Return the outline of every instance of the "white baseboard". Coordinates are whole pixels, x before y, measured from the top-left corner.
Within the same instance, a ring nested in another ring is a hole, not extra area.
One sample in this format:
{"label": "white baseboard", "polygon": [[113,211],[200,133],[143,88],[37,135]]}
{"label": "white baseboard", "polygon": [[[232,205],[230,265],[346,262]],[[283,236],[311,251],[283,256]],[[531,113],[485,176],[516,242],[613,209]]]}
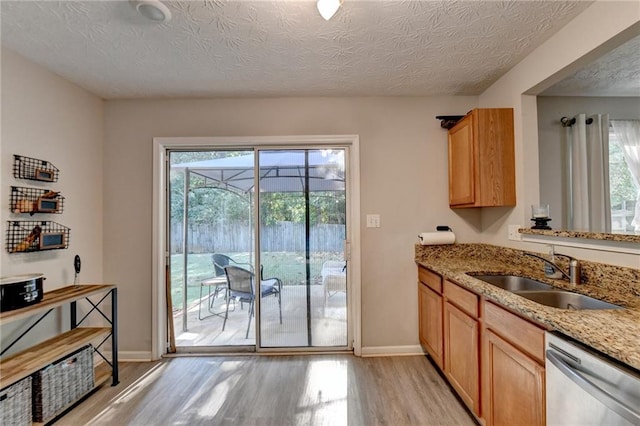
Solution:
{"label": "white baseboard", "polygon": [[424,355],[425,353],[420,345],[406,345],[404,346],[384,346],[362,347],[362,357],[391,356],[407,356]]}
{"label": "white baseboard", "polygon": [[118,351],[118,362],[149,362],[152,360],[151,351]]}

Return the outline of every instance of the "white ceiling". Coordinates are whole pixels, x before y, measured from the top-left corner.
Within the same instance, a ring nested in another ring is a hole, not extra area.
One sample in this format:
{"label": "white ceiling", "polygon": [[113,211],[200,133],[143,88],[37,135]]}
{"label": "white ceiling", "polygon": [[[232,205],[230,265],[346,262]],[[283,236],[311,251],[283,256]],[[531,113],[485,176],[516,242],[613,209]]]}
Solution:
{"label": "white ceiling", "polygon": [[170,22],[159,24],[141,17],[127,1],[3,1],[0,8],[2,44],[104,98],[318,96],[400,96],[477,95],[591,4],[586,1],[369,1],[347,0],[331,21],[324,21],[318,14],[314,0],[294,1],[164,1],[174,16]]}
{"label": "white ceiling", "polygon": [[548,96],[613,96],[626,97],[631,96],[640,97],[640,35],[607,53],[600,58],[542,92],[541,95]]}

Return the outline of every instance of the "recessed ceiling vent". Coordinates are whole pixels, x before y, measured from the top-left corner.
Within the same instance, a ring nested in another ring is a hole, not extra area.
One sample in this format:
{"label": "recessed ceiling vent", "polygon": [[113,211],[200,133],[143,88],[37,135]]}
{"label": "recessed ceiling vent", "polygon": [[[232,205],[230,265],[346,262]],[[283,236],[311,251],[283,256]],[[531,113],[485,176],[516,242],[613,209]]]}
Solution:
{"label": "recessed ceiling vent", "polygon": [[172,16],[170,11],[167,6],[158,0],[130,0],[130,2],[135,8],[138,13],[148,19],[153,21],[162,23],[170,21]]}

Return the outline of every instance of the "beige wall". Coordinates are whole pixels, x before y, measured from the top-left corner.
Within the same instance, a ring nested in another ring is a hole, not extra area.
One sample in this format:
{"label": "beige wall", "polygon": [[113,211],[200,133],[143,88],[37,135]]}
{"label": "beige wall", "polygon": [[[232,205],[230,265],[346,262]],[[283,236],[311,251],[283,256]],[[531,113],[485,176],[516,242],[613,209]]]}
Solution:
{"label": "beige wall", "polygon": [[[103,277],[102,198],[102,176],[103,106],[102,100],[9,50],[2,47],[1,92],[1,160],[0,215],[4,235],[7,220],[51,220],[71,228],[69,249],[19,254],[8,254],[4,245],[0,251],[0,276],[39,272],[46,274],[45,290],[51,290],[74,282],[73,257],[78,253],[82,259],[82,282],[100,283]],[[12,185],[18,186],[48,188],[60,191],[65,198],[63,214],[30,216],[9,213],[9,192]],[[60,170],[58,182],[49,184],[13,179],[13,154],[22,155],[50,161]],[[19,324],[3,327],[2,339],[3,345]],[[55,329],[52,325],[39,325],[37,330],[44,330],[41,336]]]}
{"label": "beige wall", "polygon": [[[485,209],[482,213],[482,240],[488,243],[529,250],[546,251],[543,245],[507,240],[509,223],[530,226],[530,205],[539,202],[538,155],[538,135],[536,98],[533,94],[538,93],[602,54],[613,45],[640,33],[640,4],[634,1],[597,1],[580,15],[568,24],[501,78],[479,97],[480,107],[495,107],[510,106],[515,108],[516,176],[517,206],[509,211],[501,209]],[[636,255],[615,253],[589,249],[563,248],[562,252],[587,260],[637,268],[640,264]]]}
{"label": "beige wall", "polygon": [[105,279],[119,284],[122,327],[120,337],[122,350],[149,351],[151,346],[151,264],[152,138],[174,136],[224,136],[332,134],[356,134],[360,135],[361,189],[361,214],[376,213],[381,214],[381,229],[362,228],[362,302],[363,346],[417,345],[416,269],[413,260],[413,247],[419,231],[434,230],[437,224],[450,224],[461,241],[478,241],[472,218],[465,221],[448,208],[446,133],[434,116],[442,114],[463,114],[475,105],[476,97],[445,97],[438,98],[315,98],[207,100],[108,101],[106,105],[104,232],[105,238]]}

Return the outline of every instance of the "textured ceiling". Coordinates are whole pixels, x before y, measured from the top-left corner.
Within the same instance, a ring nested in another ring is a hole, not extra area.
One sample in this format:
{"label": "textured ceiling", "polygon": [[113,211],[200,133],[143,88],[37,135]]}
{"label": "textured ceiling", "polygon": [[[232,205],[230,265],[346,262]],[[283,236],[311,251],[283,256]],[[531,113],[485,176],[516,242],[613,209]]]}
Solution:
{"label": "textured ceiling", "polygon": [[588,6],[590,1],[370,1],[347,0],[331,21],[324,21],[319,15],[314,1],[164,1],[174,16],[170,22],[161,24],[146,20],[126,1],[1,1],[1,43],[103,98],[182,97],[362,96],[477,95]]}
{"label": "textured ceiling", "polygon": [[640,97],[640,36],[625,43],[582,69],[571,75],[544,91],[541,95],[548,96],[631,96]]}

